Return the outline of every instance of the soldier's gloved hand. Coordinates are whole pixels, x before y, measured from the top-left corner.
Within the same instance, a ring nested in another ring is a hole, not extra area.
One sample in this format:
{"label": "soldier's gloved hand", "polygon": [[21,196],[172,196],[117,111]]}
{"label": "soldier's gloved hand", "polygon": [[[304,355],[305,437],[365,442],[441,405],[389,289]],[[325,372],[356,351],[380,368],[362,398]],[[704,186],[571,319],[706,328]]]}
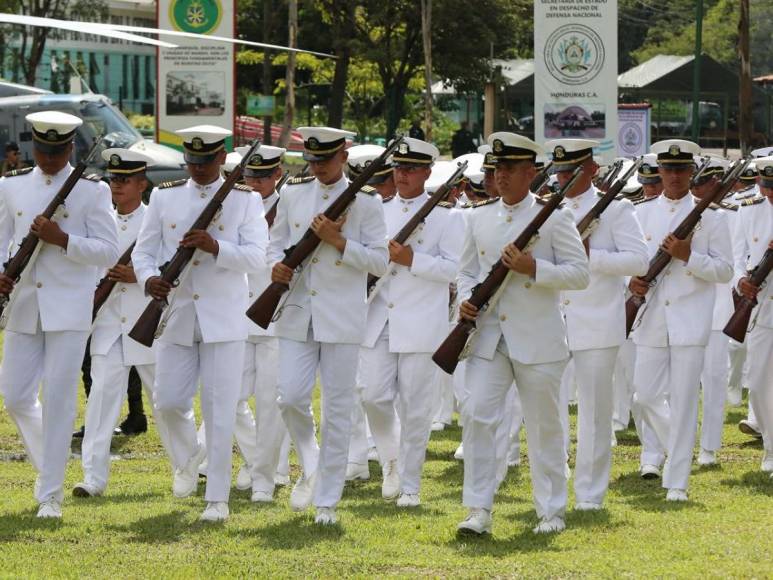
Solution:
{"label": "soldier's gloved hand", "polygon": [[272,282],[289,285],[293,275],[293,270],[281,262],[274,265],[271,275]]}
{"label": "soldier's gloved hand", "polygon": [[191,230],[186,233],[180,243],[180,247],[197,248],[203,251],[217,256],[219,249],[219,244],[206,230]]}
{"label": "soldier's gloved hand", "polygon": [[160,300],[166,299],[172,288],[172,285],[159,276],[149,277],[146,283],[146,292],[155,299]]}
{"label": "soldier's gloved hand", "polygon": [[10,295],[13,290],[15,284],[14,283],[13,279],[9,277],[4,274],[0,273],[0,293],[7,295]]}

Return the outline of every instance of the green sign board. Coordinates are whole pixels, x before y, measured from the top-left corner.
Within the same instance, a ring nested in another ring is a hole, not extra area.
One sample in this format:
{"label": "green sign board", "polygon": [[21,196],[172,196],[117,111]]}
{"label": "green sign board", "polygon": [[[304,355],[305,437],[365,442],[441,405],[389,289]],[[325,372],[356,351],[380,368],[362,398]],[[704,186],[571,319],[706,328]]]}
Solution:
{"label": "green sign board", "polygon": [[273,116],[275,109],[275,96],[257,95],[250,95],[247,98],[246,114],[253,116]]}

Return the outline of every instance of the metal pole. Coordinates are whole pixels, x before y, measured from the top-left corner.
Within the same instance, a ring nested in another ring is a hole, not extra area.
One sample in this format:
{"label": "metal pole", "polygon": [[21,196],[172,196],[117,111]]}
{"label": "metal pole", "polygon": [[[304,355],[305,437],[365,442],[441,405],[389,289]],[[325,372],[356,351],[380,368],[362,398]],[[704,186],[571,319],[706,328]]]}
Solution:
{"label": "metal pole", "polygon": [[693,68],[694,69],[692,103],[692,140],[697,143],[700,135],[700,71],[702,44],[703,0],[696,0],[696,21],[695,48]]}

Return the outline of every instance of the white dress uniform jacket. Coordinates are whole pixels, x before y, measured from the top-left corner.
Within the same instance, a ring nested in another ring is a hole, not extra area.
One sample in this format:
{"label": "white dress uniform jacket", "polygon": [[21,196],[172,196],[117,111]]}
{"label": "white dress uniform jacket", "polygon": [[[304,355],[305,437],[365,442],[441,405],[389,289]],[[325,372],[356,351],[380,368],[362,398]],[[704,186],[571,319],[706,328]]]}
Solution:
{"label": "white dress uniform jacket", "polygon": [[[284,308],[278,320],[274,323],[276,336],[302,342],[306,342],[310,323],[314,341],[343,344],[359,344],[364,340],[367,311],[366,296],[367,273],[384,276],[388,260],[387,242],[381,198],[373,193],[360,192],[349,208],[341,234],[348,240],[343,254],[329,244],[321,243],[312,259],[308,259],[301,274],[296,274],[291,282],[291,290],[285,296]],[[315,178],[288,182],[282,190],[269,246],[268,259],[271,266],[284,259],[284,250],[297,243],[309,227],[314,217],[325,210],[348,186],[348,180],[344,177],[332,185],[324,185]]]}
{"label": "white dress uniform jacket", "polygon": [[[271,267],[267,263],[255,272],[248,274],[249,294],[249,303],[254,302],[268,286],[271,282]],[[273,337],[275,334],[273,324],[269,325],[269,329],[263,329],[248,318],[248,334],[251,339],[258,337]],[[268,197],[263,200],[258,192],[254,194],[263,207],[264,215],[268,214],[272,207],[279,201],[279,194],[275,191]]]}
{"label": "white dress uniform jacket", "polygon": [[[98,267],[111,267],[119,256],[115,224],[112,214],[110,192],[107,184],[83,177],[69,195],[60,216],[55,219],[62,230],[69,235],[67,250],[44,243],[26,281],[16,289],[18,295],[9,315],[7,330],[31,335],[36,332],[39,314],[42,331],[88,331],[91,326],[91,315],[94,289],[97,281]],[[4,258],[14,255],[36,216],[41,214],[59,190],[73,169],[69,164],[55,176],[47,176],[37,167],[23,175],[0,179],[0,249]]]}
{"label": "white dress uniform jacket", "polygon": [[[477,319],[478,333],[473,354],[488,360],[493,359],[500,337],[504,335],[510,358],[524,364],[536,364],[560,361],[568,357],[565,325],[559,308],[560,290],[571,289],[580,290],[587,287],[590,277],[587,259],[570,211],[561,208],[553,213],[540,230],[538,239],[530,250],[536,261],[536,279],[514,272],[494,310],[485,312]],[[514,241],[542,208],[541,202],[530,192],[520,203],[510,206],[500,199],[485,205],[478,205],[469,213],[458,277],[458,292],[460,302],[468,299],[474,286],[483,281],[493,265],[501,256],[504,240]]]}
{"label": "white dress uniform jacket", "polygon": [[[389,264],[385,282],[371,304],[368,314],[366,337],[363,346],[373,348],[387,322],[389,323],[389,352],[433,353],[448,333],[449,296],[448,285],[455,280],[464,229],[463,219],[460,212],[445,204],[435,208],[405,243],[413,249],[413,264],[409,267],[393,263]],[[383,204],[387,233],[392,238],[412,218],[429,197],[425,194],[409,200],[401,198],[399,194]]]}
{"label": "white dress uniform jacket", "polygon": [[[715,284],[727,282],[732,278],[732,256],[729,230],[726,214],[708,208],[704,213],[692,239],[690,258],[686,264],[681,260],[673,259],[656,281],[655,286],[646,294],[646,303],[639,311],[634,327],[633,340],[638,345],[654,347],[679,346],[706,346],[710,334],[715,295]],[[637,216],[642,226],[650,258],[654,256],[665,237],[676,228],[696,205],[696,199],[689,194],[678,200],[672,200],[662,195],[637,205]]]}
{"label": "white dress uniform jacket", "polygon": [[[100,310],[93,326],[90,346],[92,355],[107,355],[115,341],[121,336],[124,366],[132,366],[154,364],[154,351],[131,339],[128,334],[146,306],[148,301],[143,289],[138,283],[117,283],[108,299]],[[118,249],[120,256],[136,241],[146,208],[143,203],[131,213],[125,215],[115,214],[118,233]]]}
{"label": "white dress uniform jacket", "polygon": [[[626,200],[615,200],[604,212],[589,240],[591,250],[589,258],[590,282],[588,288],[582,291],[567,291],[563,293],[562,304],[567,325],[569,348],[573,350],[601,349],[621,345],[625,339],[625,276],[642,275],[646,273],[648,262],[647,247],[632,203]],[[592,186],[589,190],[574,198],[565,200],[565,205],[573,214],[575,223],[579,222],[598,201],[602,195]]]}
{"label": "white dress uniform jacket", "polygon": [[[174,300],[167,327],[159,340],[184,346],[192,346],[194,338],[194,323],[199,322],[203,342],[208,343],[246,340],[248,330],[245,312],[248,306],[248,287],[245,272],[256,272],[265,265],[264,256],[268,236],[267,227],[259,201],[250,190],[237,187],[226,198],[220,212],[207,230],[219,243],[218,256],[199,251],[190,263],[191,273],[170,295],[170,300]],[[189,179],[181,183],[175,182],[169,187],[156,188],[152,194],[132,258],[137,279],[143,290],[149,277],[160,275],[159,267],[172,258],[184,236],[223,182],[221,177],[204,187]]]}
{"label": "white dress uniform jacket", "polygon": [[[737,287],[739,280],[743,277],[760,262],[767,249],[769,243],[773,236],[773,205],[765,197],[754,200],[758,203],[741,206],[738,211],[734,241],[735,270],[733,280],[733,287]],[[756,320],[756,325],[768,328],[773,328],[773,283],[769,277],[768,283],[759,291],[757,298],[759,306],[754,310],[751,320]]]}

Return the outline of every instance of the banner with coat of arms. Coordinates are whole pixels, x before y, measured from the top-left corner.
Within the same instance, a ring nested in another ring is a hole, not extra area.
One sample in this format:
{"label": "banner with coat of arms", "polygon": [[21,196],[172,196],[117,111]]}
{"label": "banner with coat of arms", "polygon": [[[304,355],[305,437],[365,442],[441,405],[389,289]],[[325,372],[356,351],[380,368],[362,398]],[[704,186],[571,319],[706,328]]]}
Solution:
{"label": "banner with coat of arms", "polygon": [[[233,131],[235,112],[234,72],[234,44],[181,37],[174,37],[174,43],[180,45],[174,49],[159,48],[157,62],[157,138],[160,143],[181,148],[181,140],[173,131],[196,125],[209,124]],[[157,0],[158,28],[233,38],[235,33],[235,0]],[[232,138],[226,140],[227,149],[232,147]]]}
{"label": "banner with coat of arms", "polygon": [[595,139],[601,143],[595,152],[607,161],[613,160],[616,153],[617,125],[617,25],[618,11],[617,0],[534,0],[535,99],[534,104],[535,138],[540,144],[550,139],[571,138]]}

